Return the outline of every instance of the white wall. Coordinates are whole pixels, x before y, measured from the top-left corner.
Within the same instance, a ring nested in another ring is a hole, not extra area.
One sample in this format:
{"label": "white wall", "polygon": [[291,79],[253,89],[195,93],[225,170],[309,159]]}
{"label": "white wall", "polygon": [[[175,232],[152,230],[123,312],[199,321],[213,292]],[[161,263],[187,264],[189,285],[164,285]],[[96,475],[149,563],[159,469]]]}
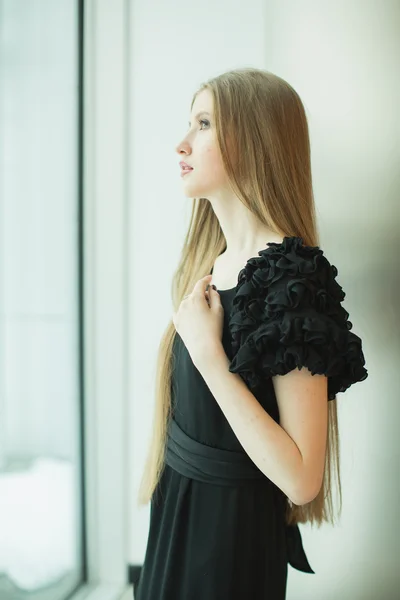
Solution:
{"label": "white wall", "polygon": [[131,532],[128,561],[132,564],[142,564],[148,535],[149,507],[138,509],[135,501],[146,454],[154,405],[155,366],[159,340],[171,315],[170,285],[189,215],[191,201],[182,194],[175,146],[186,131],[192,94],[203,80],[234,67],[253,66],[274,72],[289,81],[302,97],[309,118],[315,195],[322,239],[321,245],[330,261],[340,269],[338,279],[347,294],[345,303],[356,333],[362,337],[370,379],[339,397],[344,511],[339,526],[316,529],[301,525],[305,549],[316,574],[312,577],[289,568],[288,599],[365,600],[389,595],[396,588],[399,493],[397,430],[400,410],[397,396],[399,347],[396,340],[395,281],[398,217],[399,101],[400,11],[398,2],[342,1],[334,3],[256,0],[185,3],[175,1],[138,0],[130,4],[130,126],[129,188],[130,210],[130,354],[129,358],[131,485]]}

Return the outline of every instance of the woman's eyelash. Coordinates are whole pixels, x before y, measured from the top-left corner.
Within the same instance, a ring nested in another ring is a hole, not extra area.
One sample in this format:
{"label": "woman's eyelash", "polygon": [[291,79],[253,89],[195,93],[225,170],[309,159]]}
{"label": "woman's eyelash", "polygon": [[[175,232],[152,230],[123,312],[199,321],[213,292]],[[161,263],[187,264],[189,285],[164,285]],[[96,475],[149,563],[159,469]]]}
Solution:
{"label": "woman's eyelash", "polygon": [[[211,123],[207,120],[203,119],[204,120],[197,120],[197,121],[200,125],[204,123],[205,125],[209,126],[210,124]],[[189,128],[190,130],[190,126],[189,124]]]}
{"label": "woman's eyelash", "polygon": [[207,120],[203,120],[205,119],[197,121],[201,124],[204,123],[207,125],[209,125],[209,121]]}

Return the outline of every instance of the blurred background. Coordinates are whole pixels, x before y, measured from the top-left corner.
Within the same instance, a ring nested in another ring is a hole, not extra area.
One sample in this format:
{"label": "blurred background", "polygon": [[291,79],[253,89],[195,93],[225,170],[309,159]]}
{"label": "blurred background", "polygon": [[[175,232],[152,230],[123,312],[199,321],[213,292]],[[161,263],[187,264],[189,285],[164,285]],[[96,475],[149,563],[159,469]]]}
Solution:
{"label": "blurred background", "polygon": [[354,330],[361,337],[370,378],[338,398],[344,512],[338,526],[315,529],[300,524],[304,546],[316,573],[313,577],[289,568],[287,600],[390,600],[398,598],[400,536],[399,345],[400,39],[400,1],[225,0],[182,3],[175,0],[0,0],[0,600],[113,600],[129,598],[144,559],[149,523],[149,507],[137,507],[137,492],[147,450],[153,412],[156,357],[160,338],[172,314],[171,281],[190,216],[191,200],[183,196],[176,146],[187,130],[192,95],[204,80],[233,68],[251,66],[271,71],[287,80],[301,96],[309,119],[315,197],[323,250],[338,270]]}

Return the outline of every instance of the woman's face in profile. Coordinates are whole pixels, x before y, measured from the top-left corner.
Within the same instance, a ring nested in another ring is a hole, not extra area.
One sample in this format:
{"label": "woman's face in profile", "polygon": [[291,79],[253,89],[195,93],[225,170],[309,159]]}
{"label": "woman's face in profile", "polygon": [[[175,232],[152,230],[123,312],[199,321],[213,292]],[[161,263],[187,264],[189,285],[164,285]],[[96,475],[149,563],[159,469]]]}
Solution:
{"label": "woman's face in profile", "polygon": [[193,170],[182,172],[182,183],[185,195],[189,197],[208,197],[213,195],[222,187],[226,187],[226,176],[217,142],[215,126],[213,115],[213,99],[209,90],[202,90],[195,99],[190,117],[189,130],[181,142],[177,145],[176,150],[180,157],[178,161],[185,161]]}

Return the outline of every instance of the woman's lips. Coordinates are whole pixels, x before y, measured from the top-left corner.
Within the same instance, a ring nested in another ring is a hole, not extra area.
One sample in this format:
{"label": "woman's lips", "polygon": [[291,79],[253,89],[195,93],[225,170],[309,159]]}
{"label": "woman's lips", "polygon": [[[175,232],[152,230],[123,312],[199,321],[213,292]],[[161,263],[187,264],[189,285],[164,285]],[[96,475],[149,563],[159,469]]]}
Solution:
{"label": "woman's lips", "polygon": [[181,173],[181,177],[182,177],[187,174],[191,172],[193,169],[191,168],[189,169],[182,169]]}

